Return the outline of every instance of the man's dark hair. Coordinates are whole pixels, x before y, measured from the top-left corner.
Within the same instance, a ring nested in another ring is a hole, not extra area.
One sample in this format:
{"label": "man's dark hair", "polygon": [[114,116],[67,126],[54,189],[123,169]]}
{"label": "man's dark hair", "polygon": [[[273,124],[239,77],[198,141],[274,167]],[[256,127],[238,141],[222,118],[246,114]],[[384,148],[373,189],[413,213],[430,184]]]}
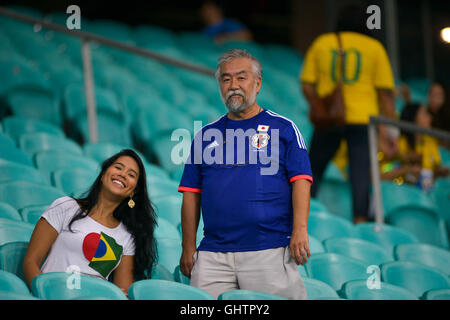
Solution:
{"label": "man's dark hair", "polygon": [[366,25],[367,14],[363,7],[356,5],[348,5],[341,8],[337,17],[336,26],[335,32],[339,32],[348,31],[360,33],[367,35],[371,35],[369,30]]}

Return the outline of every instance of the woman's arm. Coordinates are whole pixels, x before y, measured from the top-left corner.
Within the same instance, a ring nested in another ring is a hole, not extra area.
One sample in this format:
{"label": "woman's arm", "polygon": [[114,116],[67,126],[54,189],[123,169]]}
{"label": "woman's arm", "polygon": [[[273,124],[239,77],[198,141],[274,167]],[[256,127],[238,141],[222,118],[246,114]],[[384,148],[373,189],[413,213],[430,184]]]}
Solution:
{"label": "woman's arm", "polygon": [[130,286],[134,280],[133,269],[134,271],[134,256],[123,255],[120,263],[114,272],[113,282],[128,296],[128,290]]}
{"label": "woman's arm", "polygon": [[28,248],[26,254],[24,258],[23,266],[23,270],[28,286],[31,287],[31,283],[33,278],[41,273],[40,267],[43,261],[57,237],[58,233],[44,218],[40,218],[35,227],[29,243]]}

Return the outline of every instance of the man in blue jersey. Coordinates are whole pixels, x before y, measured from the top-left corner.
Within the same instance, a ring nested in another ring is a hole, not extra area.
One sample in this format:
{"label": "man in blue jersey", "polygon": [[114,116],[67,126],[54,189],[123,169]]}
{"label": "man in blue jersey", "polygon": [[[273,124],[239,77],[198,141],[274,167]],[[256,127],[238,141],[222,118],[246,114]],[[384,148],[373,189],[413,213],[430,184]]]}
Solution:
{"label": "man in blue jersey", "polygon": [[[233,49],[224,53],[219,59],[216,76],[219,83],[221,96],[229,112],[216,121],[205,126],[195,136],[178,191],[183,192],[182,217],[183,250],[180,265],[182,273],[191,278],[191,285],[202,289],[217,297],[223,292],[235,289],[255,290],[275,294],[291,299],[306,299],[306,290],[297,268],[298,264],[304,264],[310,256],[307,228],[312,177],[309,159],[305,143],[297,127],[291,120],[259,106],[256,101],[262,82],[262,68],[260,62],[245,50]],[[196,234],[201,211],[204,224],[204,238],[196,249]]]}

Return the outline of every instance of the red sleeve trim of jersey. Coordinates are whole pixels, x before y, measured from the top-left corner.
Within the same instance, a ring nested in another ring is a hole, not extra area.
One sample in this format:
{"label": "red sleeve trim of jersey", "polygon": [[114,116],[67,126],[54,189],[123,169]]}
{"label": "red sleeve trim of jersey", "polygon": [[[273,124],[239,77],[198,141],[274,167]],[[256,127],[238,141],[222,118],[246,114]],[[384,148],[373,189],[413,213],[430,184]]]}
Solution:
{"label": "red sleeve trim of jersey", "polygon": [[312,184],[313,182],[313,178],[309,175],[296,175],[298,176],[294,176],[289,180],[290,182],[291,183],[297,180],[304,179],[309,180]]}
{"label": "red sleeve trim of jersey", "polygon": [[197,193],[201,193],[201,189],[197,188],[193,188],[181,186],[178,188],[178,192],[184,192],[184,191]]}

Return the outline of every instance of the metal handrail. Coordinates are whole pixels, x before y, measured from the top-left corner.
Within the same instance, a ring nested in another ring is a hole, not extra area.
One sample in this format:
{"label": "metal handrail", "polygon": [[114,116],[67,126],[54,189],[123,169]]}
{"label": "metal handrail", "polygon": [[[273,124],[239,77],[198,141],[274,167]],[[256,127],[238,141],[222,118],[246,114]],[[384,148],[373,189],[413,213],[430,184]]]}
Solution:
{"label": "metal handrail", "polygon": [[398,127],[404,131],[428,135],[443,140],[450,141],[450,133],[442,130],[419,127],[410,122],[391,119],[383,116],[371,116],[368,128],[369,152],[371,171],[372,191],[374,200],[375,222],[380,223],[384,223],[384,211],[381,190],[381,180],[377,155],[378,151],[378,142],[376,126],[380,124]]}

